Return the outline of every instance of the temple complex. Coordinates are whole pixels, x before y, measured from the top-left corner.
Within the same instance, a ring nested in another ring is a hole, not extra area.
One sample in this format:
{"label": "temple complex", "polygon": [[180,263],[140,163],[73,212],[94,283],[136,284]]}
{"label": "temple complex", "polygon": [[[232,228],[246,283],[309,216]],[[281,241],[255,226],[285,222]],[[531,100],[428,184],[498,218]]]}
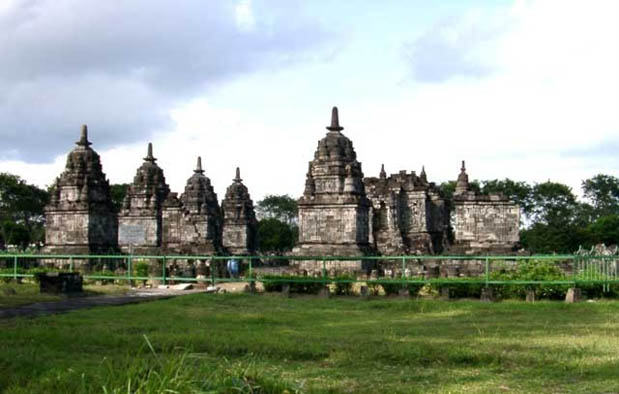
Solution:
{"label": "temple complex", "polygon": [[110,187],[108,181],[103,173],[99,155],[89,146],[87,125],[82,125],[80,141],[76,142],[76,146],[67,156],[66,168],[55,181],[50,192],[50,201],[45,209],[46,225],[46,243],[44,251],[48,253],[73,254],[104,254],[113,252],[117,250],[117,222],[116,215],[110,194]]}
{"label": "temple complex", "polygon": [[365,193],[361,163],[356,160],[356,155],[351,140],[341,133],[344,128],[340,126],[337,106],[332,108],[331,126],[325,127],[329,130],[324,138],[319,141],[313,159],[309,164],[303,196],[298,200],[299,230],[298,246],[293,250],[294,254],[304,256],[318,256],[322,255],[339,256],[362,256],[373,253],[369,243],[369,211],[371,204]]}
{"label": "temple complex", "polygon": [[[378,176],[365,178],[351,141],[342,132],[337,108],[333,107],[328,132],[318,143],[313,160],[309,161],[303,194],[298,200],[299,240],[291,254],[298,256],[352,256],[350,268],[359,268],[364,256],[375,255],[464,254],[478,255],[516,252],[519,242],[519,206],[500,194],[482,195],[472,190],[463,161],[453,197],[448,200],[436,184],[429,181],[424,166],[419,174],[403,170],[388,176],[383,165]],[[151,144],[128,190],[120,211],[116,212],[110,196],[110,186],[102,170],[99,155],[91,149],[85,125],[80,140],[68,155],[66,167],[52,186],[50,202],[46,208],[46,252],[68,254],[95,254],[121,251],[143,254],[255,255],[258,248],[257,223],[250,195],[240,176],[239,168],[220,205],[210,180],[204,173],[200,156],[181,196],[169,190],[162,170],[156,163]]]}
{"label": "temple complex", "polygon": [[205,176],[202,167],[201,157],[198,157],[196,167],[193,174],[187,181],[184,192],[179,199],[177,193],[171,193],[164,204],[163,215],[164,230],[163,241],[164,248],[170,252],[207,255],[218,254],[222,252],[221,236],[222,232],[222,218],[217,196],[212,186],[209,178]]}
{"label": "temple complex", "polygon": [[149,142],[147,154],[142,164],[138,169],[133,182],[128,189],[120,212],[118,216],[118,224],[119,228],[118,243],[123,252],[133,252],[139,254],[149,254],[156,253],[157,248],[161,247],[162,237],[162,206],[170,191],[169,187],[166,183],[162,169],[155,163],[157,159],[153,157],[152,144]]}
{"label": "temple complex", "polygon": [[451,214],[451,219],[453,230],[453,243],[450,248],[451,254],[513,253],[519,242],[519,232],[520,210],[519,206],[501,194],[480,195],[471,189],[463,160],[452,202],[453,206]]}
{"label": "temple complex", "polygon": [[257,248],[257,224],[253,204],[247,188],[242,182],[240,175],[240,170],[237,166],[236,174],[232,184],[227,188],[225,197],[222,203],[223,219],[223,246],[228,254],[233,255],[255,255]]}

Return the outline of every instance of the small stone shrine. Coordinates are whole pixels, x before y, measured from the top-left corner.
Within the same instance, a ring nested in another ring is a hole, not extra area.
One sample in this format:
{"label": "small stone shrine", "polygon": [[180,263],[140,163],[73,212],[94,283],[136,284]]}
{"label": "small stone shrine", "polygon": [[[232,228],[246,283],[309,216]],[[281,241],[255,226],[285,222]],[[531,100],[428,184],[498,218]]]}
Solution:
{"label": "small stone shrine", "polygon": [[152,144],[149,142],[147,154],[142,165],[138,169],[133,182],[128,189],[118,218],[119,226],[118,242],[122,251],[140,254],[154,254],[161,245],[162,237],[162,206],[170,191],[169,187],[166,183],[162,169],[155,163],[157,159],[153,157]]}
{"label": "small stone shrine", "polygon": [[329,131],[324,138],[320,140],[313,159],[309,164],[303,196],[298,200],[299,230],[298,246],[293,249],[293,254],[300,256],[364,256],[372,253],[369,243],[368,216],[371,203],[366,196],[361,165],[356,159],[356,155],[351,140],[340,132],[344,128],[340,126],[337,106],[332,108],[331,126],[326,127]]}
{"label": "small stone shrine", "polygon": [[255,217],[254,207],[247,188],[242,182],[238,166],[236,170],[236,175],[231,185],[227,189],[225,197],[222,203],[223,217],[223,232],[222,241],[226,252],[231,255],[255,255],[257,248],[257,221]]}
{"label": "small stone shrine", "polygon": [[195,172],[187,181],[184,192],[179,199],[176,193],[171,193],[165,203],[163,211],[164,235],[163,240],[164,248],[172,252],[194,254],[217,254],[221,252],[222,219],[217,196],[212,186],[209,178],[205,176],[202,167],[201,157],[198,157]]}
{"label": "small stone shrine", "polygon": [[68,155],[65,169],[55,181],[50,192],[50,201],[45,209],[46,225],[45,223],[46,245],[44,251],[48,253],[77,254],[106,254],[117,250],[118,227],[116,215],[110,194],[110,187],[108,181],[103,173],[99,155],[89,146],[87,125],[82,125],[80,141],[76,142],[76,146]]}
{"label": "small stone shrine", "polygon": [[432,254],[441,252],[446,248],[448,224],[445,205],[445,201],[438,188],[434,183],[428,182],[424,167],[418,177],[415,172],[401,171],[388,177],[382,165],[380,174],[378,178],[370,177],[364,179],[368,196],[372,202],[371,215],[371,241],[379,253],[383,255]]}
{"label": "small stone shrine", "polygon": [[451,216],[454,240],[450,248],[451,254],[513,253],[519,242],[519,230],[520,210],[518,205],[501,194],[480,195],[471,189],[464,161],[463,161],[452,202],[453,206]]}

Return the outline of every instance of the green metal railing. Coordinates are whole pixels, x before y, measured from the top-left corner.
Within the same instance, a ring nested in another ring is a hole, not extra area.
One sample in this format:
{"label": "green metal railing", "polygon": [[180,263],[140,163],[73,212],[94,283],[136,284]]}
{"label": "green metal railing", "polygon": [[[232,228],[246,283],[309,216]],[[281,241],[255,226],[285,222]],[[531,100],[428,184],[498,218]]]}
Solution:
{"label": "green metal railing", "polygon": [[[477,275],[459,275],[458,283],[476,283],[485,285],[568,284],[576,286],[581,283],[602,284],[607,292],[611,284],[619,283],[619,256],[544,255],[522,256],[450,256],[446,255],[416,256],[363,256],[356,257],[334,256],[230,256],[208,255],[59,255],[37,254],[0,254],[0,273],[0,277],[17,279],[35,276],[28,268],[40,269],[52,265],[61,265],[65,271],[81,270],[85,280],[140,281],[155,280],[165,284],[172,282],[209,282],[213,284],[221,282],[249,282],[264,281],[266,277],[274,275],[264,272],[281,270],[291,276],[284,278],[270,277],[269,282],[328,283],[352,283],[356,282],[389,283],[432,283],[436,284],[453,283],[453,279],[446,277],[441,267],[455,267],[471,261],[479,268]],[[493,278],[492,272],[497,272],[498,263],[508,264],[513,270],[519,262],[544,261],[562,265],[561,270],[566,274],[558,280],[538,280],[534,278],[512,278],[508,280]],[[204,262],[209,274],[198,277],[193,273],[180,275],[171,268],[178,262]],[[232,278],[226,275],[224,264],[231,259],[236,259],[242,265],[240,278]],[[96,270],[97,266],[105,266],[112,262],[118,268],[117,273],[109,274],[109,270]],[[148,263],[148,275],[139,275],[135,265]],[[295,267],[299,271],[313,270],[315,275],[311,277],[294,272]],[[427,270],[413,275],[411,267],[422,267]],[[347,262],[359,262],[357,269],[351,269]],[[347,277],[342,277],[336,273],[339,265],[340,273],[354,273]],[[426,269],[428,264],[433,266],[433,275]],[[376,277],[371,277],[371,268],[376,269]],[[364,269],[368,275],[359,275]],[[278,261],[289,265],[277,265]],[[360,271],[359,266],[367,267]],[[380,273],[384,267],[382,279]],[[331,269],[335,274],[328,274]]]}

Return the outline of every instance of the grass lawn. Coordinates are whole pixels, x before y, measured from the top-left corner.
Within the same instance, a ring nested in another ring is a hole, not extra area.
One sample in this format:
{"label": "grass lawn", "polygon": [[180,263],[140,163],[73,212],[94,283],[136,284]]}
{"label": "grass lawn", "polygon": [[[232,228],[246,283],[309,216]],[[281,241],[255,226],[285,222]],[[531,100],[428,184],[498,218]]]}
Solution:
{"label": "grass lawn", "polygon": [[353,298],[322,299],[313,297],[283,298],[273,295],[215,294],[195,294],[172,299],[118,307],[104,307],[33,319],[23,318],[0,321],[0,390],[7,393],[162,392],[272,392],[394,393],[399,392],[488,393],[547,392],[608,393],[619,392],[619,301],[571,304],[556,302],[527,303],[514,301],[487,304],[476,301],[411,300],[380,298],[365,301]]}
{"label": "grass lawn", "polygon": [[[34,283],[23,283],[19,284],[13,283],[0,283],[0,308],[5,308],[41,302],[58,301],[63,300],[65,296],[49,294],[41,294],[39,291],[39,285]],[[91,296],[111,294],[124,294],[130,291],[130,287],[117,285],[105,285],[83,284],[83,296]]]}

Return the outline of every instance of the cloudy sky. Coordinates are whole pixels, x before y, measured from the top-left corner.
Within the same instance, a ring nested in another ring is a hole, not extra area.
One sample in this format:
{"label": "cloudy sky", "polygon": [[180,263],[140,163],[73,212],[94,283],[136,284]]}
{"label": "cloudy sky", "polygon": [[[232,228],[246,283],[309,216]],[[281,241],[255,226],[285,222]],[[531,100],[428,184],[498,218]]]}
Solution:
{"label": "cloudy sky", "polygon": [[534,182],[550,180],[566,183],[577,191],[582,180],[599,173],[619,176],[619,1],[468,1],[270,0],[143,0],[111,1],[89,0],[0,0],[0,171],[17,174],[40,186],[50,185],[63,168],[66,155],[78,138],[81,124],[88,123],[90,138],[111,183],[131,182],[150,140],[172,190],[181,192],[199,156],[221,199],[237,165],[255,201],[267,194],[289,194],[296,197],[302,193],[307,165],[329,122],[331,106],[338,105],[344,134],[352,139],[366,176],[377,176],[382,162],[389,172],[426,169],[431,182],[456,179],[463,158],[473,179],[509,178]]}

